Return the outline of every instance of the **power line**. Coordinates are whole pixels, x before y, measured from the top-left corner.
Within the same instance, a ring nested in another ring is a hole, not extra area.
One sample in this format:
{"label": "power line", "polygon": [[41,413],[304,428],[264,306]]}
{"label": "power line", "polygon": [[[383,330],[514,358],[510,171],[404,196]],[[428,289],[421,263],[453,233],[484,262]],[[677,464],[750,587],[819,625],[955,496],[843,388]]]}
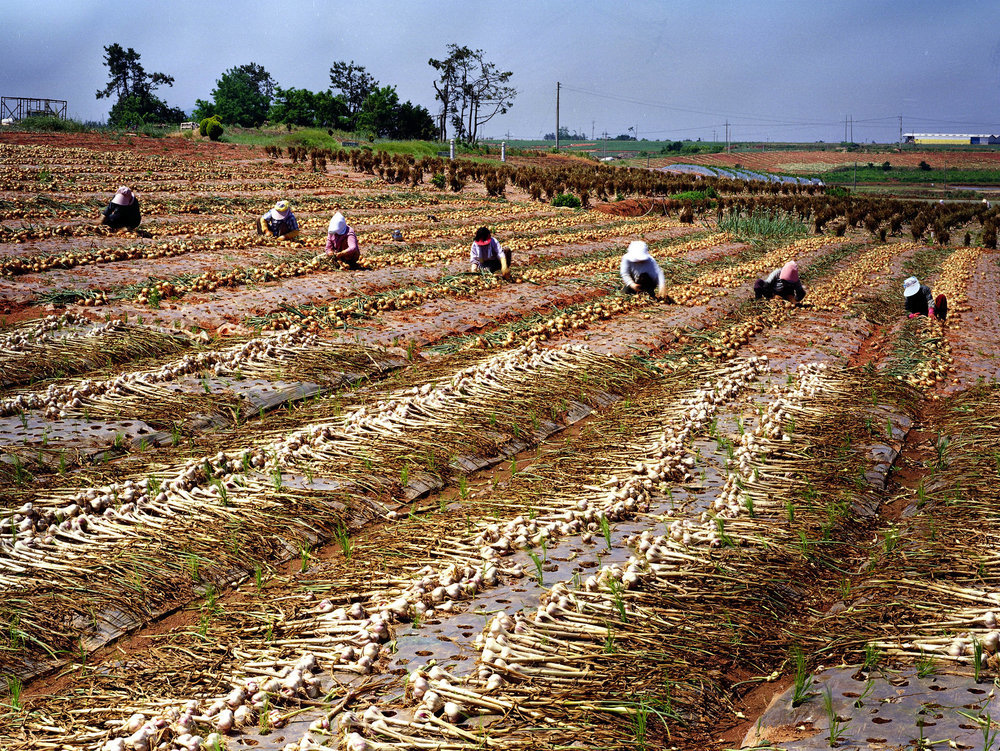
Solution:
{"label": "power line", "polygon": [[[716,112],[698,109],[673,106],[625,96],[596,92],[569,86],[563,84],[563,88],[569,91],[611,100],[637,104],[674,111],[708,115],[715,117],[725,117],[734,116],[766,122],[776,123],[784,121],[750,114]],[[798,120],[794,124],[811,125],[826,125],[828,122]]]}
{"label": "power line", "polygon": [[[839,121],[793,119],[789,118],[779,119],[743,113],[729,113],[682,107],[616,94],[609,94],[570,86],[563,84],[562,88],[568,91],[613,101],[629,103],[672,111],[707,115],[720,118],[739,117],[748,120],[760,121],[756,123],[743,123],[742,126],[759,126],[765,123],[772,127],[795,127],[799,126],[820,127],[837,125]],[[1000,129],[1000,123],[994,123],[961,121],[904,115],[908,121],[974,127],[996,130]],[[894,127],[900,115],[887,115],[862,118],[848,118],[848,131],[852,122],[863,123],[871,127],[876,123],[886,123],[886,127]],[[646,131],[650,132],[667,132],[665,131]]]}

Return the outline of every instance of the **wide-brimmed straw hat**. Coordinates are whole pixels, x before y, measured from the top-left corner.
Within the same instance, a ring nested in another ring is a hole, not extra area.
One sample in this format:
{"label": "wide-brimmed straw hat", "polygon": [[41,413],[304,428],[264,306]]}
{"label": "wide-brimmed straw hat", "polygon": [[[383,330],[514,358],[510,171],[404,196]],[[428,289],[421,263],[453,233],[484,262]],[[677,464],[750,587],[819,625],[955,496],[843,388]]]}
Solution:
{"label": "wide-brimmed straw hat", "polygon": [[285,200],[279,200],[271,211],[278,218],[282,219],[286,218],[291,207],[289,201]]}

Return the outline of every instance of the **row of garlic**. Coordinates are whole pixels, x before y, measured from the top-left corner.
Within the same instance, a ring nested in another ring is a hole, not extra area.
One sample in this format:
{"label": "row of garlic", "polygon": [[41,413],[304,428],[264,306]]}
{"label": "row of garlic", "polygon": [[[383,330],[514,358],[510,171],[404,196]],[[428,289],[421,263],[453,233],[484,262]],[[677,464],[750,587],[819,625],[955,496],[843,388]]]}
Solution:
{"label": "row of garlic", "polygon": [[178,377],[210,369],[216,374],[232,372],[249,362],[269,358],[281,359],[287,348],[309,346],[316,343],[316,336],[296,328],[279,334],[257,337],[223,350],[186,355],[155,370],[126,373],[111,379],[96,381],[84,379],[74,385],[59,386],[51,385],[43,391],[27,392],[0,400],[0,417],[23,413],[29,410],[41,410],[47,419],[65,418],[83,408],[86,401],[97,397],[110,398],[129,393],[131,387],[171,381]]}
{"label": "row of garlic", "polygon": [[[11,355],[26,351],[34,346],[51,338],[50,332],[58,330],[64,327],[88,324],[89,320],[72,313],[66,313],[61,315],[50,315],[14,329],[0,336],[0,355]],[[97,329],[105,328],[110,324],[106,323]],[[92,331],[89,335],[94,335]]]}
{"label": "row of garlic", "polygon": [[493,356],[459,371],[445,381],[437,384],[430,383],[404,390],[376,403],[349,410],[338,422],[313,425],[294,432],[274,445],[265,468],[311,456],[326,444],[341,441],[346,437],[360,439],[388,434],[404,434],[414,428],[414,420],[427,409],[449,409],[458,400],[467,400],[476,391],[495,392],[512,388],[511,379],[519,377],[543,378],[547,370],[564,368],[573,364],[574,357],[580,348],[568,346],[550,350],[540,350],[535,346],[522,346]]}

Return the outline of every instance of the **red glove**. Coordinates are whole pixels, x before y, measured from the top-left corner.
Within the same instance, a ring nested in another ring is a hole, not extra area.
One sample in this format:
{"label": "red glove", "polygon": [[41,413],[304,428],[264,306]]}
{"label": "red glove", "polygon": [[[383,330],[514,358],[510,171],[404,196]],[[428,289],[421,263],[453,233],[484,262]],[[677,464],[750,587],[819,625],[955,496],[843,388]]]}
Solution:
{"label": "red glove", "polygon": [[912,313],[907,316],[911,319],[912,319],[920,315],[919,313]]}

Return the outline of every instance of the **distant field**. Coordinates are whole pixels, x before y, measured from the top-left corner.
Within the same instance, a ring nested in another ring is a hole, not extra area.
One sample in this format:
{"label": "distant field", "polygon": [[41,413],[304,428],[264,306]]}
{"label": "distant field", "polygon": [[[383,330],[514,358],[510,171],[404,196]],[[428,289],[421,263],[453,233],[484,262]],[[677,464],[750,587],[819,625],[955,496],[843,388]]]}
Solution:
{"label": "distant field", "polygon": [[[881,172],[881,164],[887,160],[893,169],[918,170],[921,162],[926,162],[933,170],[1000,170],[1000,151],[923,150],[919,151],[845,152],[815,150],[811,151],[787,151],[745,152],[681,155],[659,155],[650,161],[650,166],[664,166],[676,163],[689,163],[744,168],[754,170],[784,173],[807,174],[827,173],[838,168],[852,168],[857,161],[859,167],[866,167],[870,163]],[[883,174],[892,177],[892,171]],[[921,170],[926,177],[927,171]]]}
{"label": "distant field", "polygon": [[[676,142],[670,141],[646,141],[604,140],[599,138],[585,140],[573,139],[560,141],[560,150],[586,152],[601,154],[639,153],[660,154],[661,150]],[[506,142],[509,148],[518,149],[541,149],[546,150],[555,148],[556,144],[554,140],[543,140],[510,140]],[[689,155],[718,151],[724,148],[724,143],[706,142],[685,142],[684,147]],[[500,141],[484,141],[485,144],[499,146]]]}

